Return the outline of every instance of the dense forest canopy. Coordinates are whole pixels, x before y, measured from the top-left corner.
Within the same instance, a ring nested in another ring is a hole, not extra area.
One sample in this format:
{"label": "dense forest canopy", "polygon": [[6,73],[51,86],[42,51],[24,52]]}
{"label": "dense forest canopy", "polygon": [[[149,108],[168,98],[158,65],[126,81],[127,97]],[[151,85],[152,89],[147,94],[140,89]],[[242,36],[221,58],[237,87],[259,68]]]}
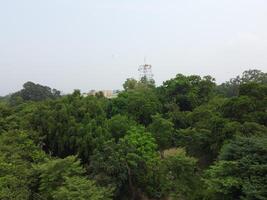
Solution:
{"label": "dense forest canopy", "polygon": [[123,85],[124,90],[116,98],[108,99],[101,95],[83,97],[78,89],[71,94],[62,96],[58,90],[30,82],[25,83],[22,90],[8,96],[0,98],[0,199],[7,200],[143,200],[154,199],[165,200],[267,200],[267,74],[258,70],[248,70],[241,75],[217,86],[214,78],[210,76],[201,77],[196,75],[187,76],[180,74],[156,87],[154,81],[148,81],[145,77],[139,81],[128,78]]}

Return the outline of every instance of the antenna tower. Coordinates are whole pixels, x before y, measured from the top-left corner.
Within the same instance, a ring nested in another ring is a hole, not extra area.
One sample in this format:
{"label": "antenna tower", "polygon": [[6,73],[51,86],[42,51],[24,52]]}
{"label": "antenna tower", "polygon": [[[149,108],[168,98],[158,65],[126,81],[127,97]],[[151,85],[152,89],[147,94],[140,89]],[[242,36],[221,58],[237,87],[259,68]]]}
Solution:
{"label": "antenna tower", "polygon": [[146,57],[144,60],[144,64],[139,66],[138,70],[139,72],[139,79],[142,80],[142,78],[146,78],[147,81],[153,81],[152,65],[148,64],[146,64]]}

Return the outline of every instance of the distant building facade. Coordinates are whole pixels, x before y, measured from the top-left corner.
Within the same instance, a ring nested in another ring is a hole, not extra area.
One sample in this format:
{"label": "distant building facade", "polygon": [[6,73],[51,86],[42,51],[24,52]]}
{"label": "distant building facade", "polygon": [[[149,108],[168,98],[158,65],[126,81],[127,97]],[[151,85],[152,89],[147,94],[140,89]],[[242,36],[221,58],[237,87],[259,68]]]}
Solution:
{"label": "distant building facade", "polygon": [[121,90],[97,90],[99,91],[95,90],[91,90],[87,93],[82,94],[85,96],[91,96],[89,95],[94,96],[97,94],[102,93],[104,97],[109,98],[113,98],[117,97],[120,91]]}

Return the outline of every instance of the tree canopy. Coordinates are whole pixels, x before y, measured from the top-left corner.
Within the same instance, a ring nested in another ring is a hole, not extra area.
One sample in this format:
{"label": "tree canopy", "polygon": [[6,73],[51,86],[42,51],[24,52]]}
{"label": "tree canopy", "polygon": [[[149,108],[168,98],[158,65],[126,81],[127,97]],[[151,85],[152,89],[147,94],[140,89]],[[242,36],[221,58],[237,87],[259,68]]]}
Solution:
{"label": "tree canopy", "polygon": [[0,99],[0,199],[7,200],[113,200],[229,200],[267,200],[267,167],[267,84],[266,73],[258,70],[249,70],[219,86],[211,76],[186,75],[178,74],[173,78],[165,81],[162,85],[156,86],[154,81],[144,78],[140,80],[128,79],[123,85],[124,89],[116,98],[108,99],[101,92],[94,96],[83,96],[79,90],[63,96],[55,89],[31,82],[24,83],[22,90]]}

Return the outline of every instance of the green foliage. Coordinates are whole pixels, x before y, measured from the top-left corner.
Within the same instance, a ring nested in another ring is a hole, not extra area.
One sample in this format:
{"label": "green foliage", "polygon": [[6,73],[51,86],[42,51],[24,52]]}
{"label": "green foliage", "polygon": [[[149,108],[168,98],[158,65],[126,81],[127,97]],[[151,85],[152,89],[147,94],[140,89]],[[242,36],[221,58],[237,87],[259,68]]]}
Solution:
{"label": "green foliage", "polygon": [[165,186],[164,184],[163,189],[165,196],[170,196],[175,199],[183,199],[187,200],[196,198],[200,188],[199,181],[199,176],[197,170],[197,164],[196,166],[197,161],[195,158],[189,157],[186,155],[185,151],[181,149],[177,149],[175,152],[169,155],[167,154],[165,159],[163,160],[161,165],[164,177],[163,182],[164,180]]}
{"label": "green foliage", "polygon": [[126,135],[127,132],[130,128],[132,126],[136,123],[135,122],[131,120],[126,116],[118,114],[118,115],[113,116],[112,118],[108,120],[108,129],[109,131],[115,139],[117,142],[119,138],[121,138]]}
{"label": "green foliage", "polygon": [[201,166],[207,166],[216,159],[221,148],[225,141],[229,140],[236,134],[237,134],[241,126],[239,123],[235,123],[221,117],[217,111],[212,108],[205,106],[200,106],[192,112],[188,114],[188,120],[191,125],[189,128],[183,129],[178,130],[176,136],[176,144],[179,146],[185,147],[187,151],[191,156],[195,156],[199,158],[199,162]]}
{"label": "green foliage", "polygon": [[189,154],[198,158],[199,158],[200,163],[205,166],[211,163],[215,157],[213,152],[212,151],[212,141],[213,139],[211,131],[206,129],[193,129],[189,128],[191,129],[182,129],[178,131],[177,136],[177,145],[185,148]]}
{"label": "green foliage", "polygon": [[145,88],[148,87],[146,88],[151,88],[155,87],[155,83],[154,79],[151,79],[146,76],[143,76],[138,84],[140,84],[137,86]]}
{"label": "green foliage", "polygon": [[138,81],[132,78],[128,78],[123,85],[124,90],[127,91],[135,89],[138,87]]}
{"label": "green foliage", "polygon": [[[149,132],[145,132],[144,128],[139,127],[141,128],[134,127],[128,131],[127,135],[119,141],[119,145],[124,148],[129,148],[130,152],[127,152],[126,156],[126,160],[128,157],[130,161],[132,155],[133,157],[132,158],[137,159],[136,162],[141,161],[152,162],[153,160],[156,156],[156,150],[157,146],[155,142],[155,140]],[[132,162],[127,163],[131,166],[136,166],[136,163]],[[133,156],[133,155],[134,154],[133,153],[137,155]]]}
{"label": "green foliage", "polygon": [[85,170],[81,167],[80,162],[76,160],[75,156],[70,156],[64,159],[57,159],[49,161],[39,166],[38,166],[37,170],[40,174],[40,184],[39,189],[42,194],[48,198],[51,197],[55,189],[59,186],[63,184],[66,178],[67,177],[80,176],[85,173]]}
{"label": "green foliage", "polygon": [[29,199],[32,195],[34,191],[34,185],[36,181],[36,177],[34,175],[34,170],[32,165],[37,163],[42,162],[46,159],[46,155],[36,146],[26,133],[17,131],[11,132],[5,132],[0,135],[0,199],[7,200],[11,200],[16,199],[25,200]]}
{"label": "green foliage", "polygon": [[197,167],[197,161],[195,158],[187,156],[184,149],[178,148],[179,149],[173,148],[164,151],[164,157],[160,159],[159,158],[149,165],[149,169],[146,175],[145,183],[143,186],[143,190],[146,194],[146,196],[152,199],[186,199],[184,200],[198,199],[202,188],[200,184],[201,183],[199,171]]}
{"label": "green foliage", "polygon": [[244,71],[241,78],[236,78],[239,79],[241,83],[245,83],[252,82],[262,83],[266,84],[267,82],[267,73],[265,73],[261,71],[256,69],[254,69],[250,70]]}
{"label": "green foliage", "polygon": [[53,99],[56,98],[60,97],[60,91],[56,90],[57,89],[52,89],[47,86],[43,86],[39,84],[35,84],[35,83],[28,81],[30,82],[26,82],[23,86],[23,89],[11,95],[10,100],[11,104],[14,105],[15,105],[21,102],[22,101],[40,101],[45,100],[49,98]]}
{"label": "green foliage", "polygon": [[126,80],[123,91],[115,99],[106,99],[101,92],[95,96],[84,97],[79,90],[75,90],[71,95],[60,96],[58,91],[30,82],[26,83],[21,91],[0,99],[0,200],[33,200],[38,199],[49,200],[78,199],[107,200],[111,199],[124,200],[150,199],[219,200],[223,199],[258,200],[266,199],[266,169],[267,97],[266,73],[256,70],[244,71],[243,75],[217,87],[212,77],[186,76],[179,74],[174,78],[166,81],[162,86],[156,87],[153,81],[144,77],[139,81],[132,79]]}
{"label": "green foliage", "polygon": [[105,112],[107,103],[105,99],[97,99],[96,97],[90,96],[85,98],[75,91],[73,94],[57,100],[40,103],[36,110],[33,113],[30,119],[30,124],[31,128],[39,133],[42,138],[44,137],[45,149],[46,151],[50,151],[55,155],[62,157],[73,154],[79,153],[83,160],[87,160],[96,146],[100,144],[105,140],[110,138],[110,134],[107,132],[106,123],[106,114]]}
{"label": "green foliage", "polygon": [[151,116],[155,114],[161,110],[161,105],[159,100],[154,90],[152,89],[138,89],[140,90],[135,90],[127,92],[120,93],[118,97],[119,98],[117,98],[113,100],[112,109],[112,114],[120,114],[127,115],[131,118],[140,123],[144,125],[148,125],[151,121]]}
{"label": "green foliage", "polygon": [[142,77],[140,81],[138,81],[132,78],[129,78],[124,82],[123,87],[125,91],[138,90],[143,89],[147,89],[151,88],[150,89],[155,87],[155,82],[152,78],[152,80],[150,80],[145,76],[143,77]]}
{"label": "green foliage", "polygon": [[267,180],[266,176],[267,168],[267,139],[266,135],[262,137],[242,138],[238,138],[227,144],[223,148],[219,157],[219,161],[212,166],[206,173],[206,177],[205,181],[209,193],[208,194],[211,199],[244,199],[248,200],[257,199],[262,200],[267,198],[267,190],[266,186]]}
{"label": "green foliage", "polygon": [[236,77],[231,79],[225,83],[223,83],[216,88],[217,92],[227,97],[232,97],[237,96],[239,95],[240,85],[250,83],[255,83],[266,84],[267,82],[267,73],[265,73],[259,70],[253,69],[255,70],[250,70],[244,71],[241,77],[239,76]]}
{"label": "green foliage", "polygon": [[215,86],[214,80],[211,76],[206,76],[202,78],[198,76],[188,76],[188,77],[181,74],[177,74],[175,78],[167,81],[162,84],[164,85],[160,88],[160,92],[162,96],[163,101],[167,101],[176,103],[182,111],[190,111],[201,104],[207,102],[210,98],[212,95],[213,90]]}
{"label": "green foliage", "polygon": [[56,190],[53,194],[53,199],[58,200],[89,200],[87,199],[94,200],[107,200],[111,199],[111,194],[110,196],[109,190],[104,189],[100,187],[97,187],[94,182],[90,180],[83,177],[73,177],[69,178],[66,178],[66,179],[65,183]]}
{"label": "green foliage", "polygon": [[70,199],[84,200],[88,199],[99,200],[106,200],[110,199],[111,195],[110,191],[106,189],[96,186],[94,182],[84,177],[82,177],[85,173],[85,169],[81,165],[79,161],[74,156],[70,156],[63,159],[59,159],[51,160],[43,164],[39,165],[36,169],[40,175],[40,182],[39,189],[40,193],[44,198],[49,199],[61,200]]}
{"label": "green foliage", "polygon": [[8,120],[8,116],[11,115],[12,111],[11,110],[5,103],[0,103],[0,132],[7,131],[9,128]]}
{"label": "green foliage", "polygon": [[267,116],[266,112],[267,106],[267,98],[266,100],[267,92],[267,85],[260,85],[262,84],[251,82],[253,83],[249,83],[241,85],[240,86],[240,96],[235,97],[228,99],[222,107],[222,112],[224,116],[233,120],[244,122],[246,121],[255,122],[265,125],[267,124],[267,120],[266,122]]}
{"label": "green foliage", "polygon": [[164,150],[171,147],[173,144],[173,140],[175,129],[174,131],[174,126],[172,122],[166,119],[162,118],[162,116],[158,114],[152,117],[152,122],[149,126],[148,129],[152,134],[156,140],[157,143],[160,151],[162,152]]}
{"label": "green foliage", "polygon": [[124,137],[120,139],[118,143],[111,141],[107,142],[104,146],[97,150],[94,155],[92,160],[91,167],[96,175],[99,182],[106,185],[115,185],[117,189],[116,194],[120,196],[120,192],[127,188],[130,196],[136,197],[138,188],[144,184],[145,180],[146,173],[150,165],[155,161],[157,157],[155,140],[149,132],[145,132],[144,128],[132,127],[127,133]]}

